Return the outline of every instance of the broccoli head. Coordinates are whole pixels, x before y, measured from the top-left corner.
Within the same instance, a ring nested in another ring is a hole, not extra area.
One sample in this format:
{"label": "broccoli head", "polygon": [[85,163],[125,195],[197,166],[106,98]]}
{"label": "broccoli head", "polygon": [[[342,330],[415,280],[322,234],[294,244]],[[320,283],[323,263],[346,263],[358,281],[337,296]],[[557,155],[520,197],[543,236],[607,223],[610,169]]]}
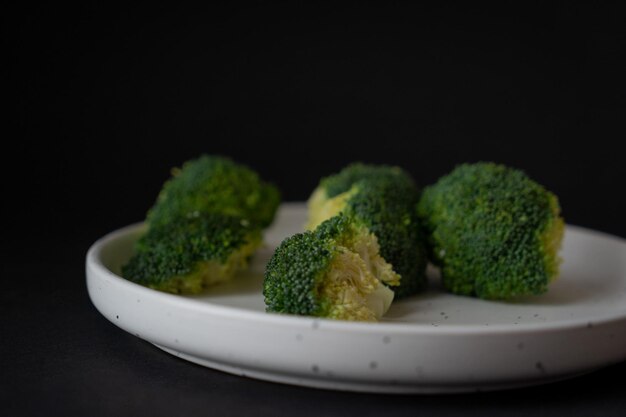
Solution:
{"label": "broccoli head", "polygon": [[263,290],[267,311],[344,320],[365,321],[377,321],[387,311],[393,299],[394,293],[380,282],[377,276],[386,276],[385,272],[372,270],[372,262],[366,261],[357,253],[339,243],[352,243],[359,246],[355,241],[364,239],[363,246],[372,244],[371,236],[356,230],[343,232],[339,241],[329,238],[326,232],[316,233],[309,231],[291,236],[281,243],[270,260],[266,268]]}
{"label": "broccoli head", "polygon": [[482,162],[473,164],[463,164],[425,189],[417,208],[418,215],[422,220],[427,234],[432,262],[440,266],[444,285],[450,292],[488,299],[506,299],[545,292],[548,285],[558,274],[560,260],[558,256],[564,229],[557,197],[527,176],[521,171],[493,163]]}
{"label": "broccoli head", "polygon": [[360,184],[381,184],[399,191],[398,196],[402,196],[402,191],[406,192],[408,198],[418,192],[416,185],[408,173],[399,167],[384,165],[377,165],[358,163],[354,163],[347,166],[338,173],[322,179],[312,194],[308,202],[309,216],[308,229],[313,229],[322,222],[343,210],[346,202],[356,192],[355,185]]}
{"label": "broccoli head", "polygon": [[358,164],[348,166],[338,174],[323,179],[309,199],[309,221],[307,228],[314,229],[326,220],[341,213],[351,219],[376,237],[380,250],[380,254],[400,277],[400,284],[393,289],[397,298],[413,295],[423,289],[426,284],[425,272],[427,261],[424,237],[414,209],[419,199],[419,190],[409,174],[398,167]]}
{"label": "broccoli head", "polygon": [[147,221],[152,225],[165,223],[182,216],[192,216],[196,213],[210,212],[238,216],[260,227],[267,227],[272,221],[280,201],[280,195],[276,187],[261,180],[256,172],[244,165],[236,163],[226,157],[203,155],[199,158],[184,163],[182,168],[172,169],[172,178],[165,183],[154,205],[148,212]]}
{"label": "broccoli head", "polygon": [[204,213],[191,216],[184,216],[166,223],[153,225],[140,238],[135,245],[136,253],[122,269],[122,274],[126,279],[151,288],[172,293],[199,293],[205,286],[228,280],[238,271],[246,268],[249,258],[260,245],[262,241],[260,230],[250,226],[247,221],[239,217],[213,213]]}

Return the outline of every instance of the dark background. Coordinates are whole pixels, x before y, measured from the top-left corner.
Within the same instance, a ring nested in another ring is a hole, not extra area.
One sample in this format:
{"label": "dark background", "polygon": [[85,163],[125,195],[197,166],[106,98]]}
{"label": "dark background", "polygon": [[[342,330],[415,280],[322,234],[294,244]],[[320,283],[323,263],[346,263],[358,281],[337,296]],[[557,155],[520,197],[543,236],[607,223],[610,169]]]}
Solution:
{"label": "dark background", "polygon": [[[492,160],[521,168],[559,196],[567,222],[626,237],[623,142],[626,137],[626,15],[617,2],[578,6],[562,3],[499,2],[497,6],[409,6],[404,2],[368,2],[313,4],[283,2],[225,3],[197,7],[28,5],[4,9],[2,29],[5,62],[2,66],[8,108],[2,156],[5,176],[3,205],[10,215],[3,225],[3,314],[0,344],[5,381],[1,390],[13,415],[57,411],[61,414],[75,413],[131,414],[154,402],[165,416],[177,407],[196,412],[213,403],[218,415],[243,414],[243,398],[250,398],[260,414],[310,412],[298,406],[336,400],[337,410],[380,413],[375,404],[414,415],[415,405],[452,412],[455,403],[469,404],[482,413],[492,409],[519,415],[530,410],[591,414],[601,406],[604,415],[625,407],[616,389],[601,383],[606,376],[624,374],[624,365],[564,384],[487,396],[395,399],[323,392],[250,381],[179,362],[109,324],[91,306],[84,287],[83,255],[94,240],[113,229],[142,219],[171,168],[202,153],[224,154],[247,164],[280,187],[285,200],[305,200],[320,178],[355,160],[400,165],[412,173],[420,184],[427,185],[462,161]],[[526,396],[537,398],[524,409],[508,407]],[[571,400],[558,389],[571,391],[577,399]],[[171,402],[163,399],[176,387]]]}

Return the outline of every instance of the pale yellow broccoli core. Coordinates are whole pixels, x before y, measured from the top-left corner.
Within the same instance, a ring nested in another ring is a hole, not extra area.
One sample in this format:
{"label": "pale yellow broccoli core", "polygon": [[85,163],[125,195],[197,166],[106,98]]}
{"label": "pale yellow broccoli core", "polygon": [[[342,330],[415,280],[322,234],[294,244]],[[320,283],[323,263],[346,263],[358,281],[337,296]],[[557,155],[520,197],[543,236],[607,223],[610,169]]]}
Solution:
{"label": "pale yellow broccoli core", "polygon": [[318,187],[312,194],[308,201],[308,222],[306,226],[306,230],[313,230],[320,224],[326,220],[331,218],[338,214],[345,208],[346,202],[357,190],[355,187],[330,199],[327,196],[325,189]]}
{"label": "pale yellow broccoli core", "polygon": [[214,260],[199,262],[194,270],[188,274],[174,277],[162,283],[149,285],[149,287],[158,290],[173,293],[193,294],[200,292],[205,288],[216,284],[230,280],[236,273],[247,269],[248,261],[262,242],[260,238],[250,240],[239,248],[231,253],[224,263]]}
{"label": "pale yellow broccoli core", "polygon": [[359,255],[343,247],[338,247],[338,253],[331,262],[327,275],[318,288],[321,298],[327,300],[329,307],[327,317],[335,319],[361,321],[377,321],[386,313],[394,297],[394,293],[380,282],[372,273],[365,261]]}
{"label": "pale yellow broccoli core", "polygon": [[377,237],[371,233],[364,227],[360,227],[349,243],[343,245],[349,247],[351,251],[358,253],[372,274],[380,281],[392,286],[396,286],[400,285],[400,275],[395,272],[391,264],[387,263],[385,259],[380,254],[380,248]]}
{"label": "pale yellow broccoli core", "polygon": [[552,212],[552,217],[548,222],[540,236],[540,244],[543,251],[546,270],[550,280],[553,281],[559,276],[559,270],[562,259],[558,254],[561,247],[565,226],[564,220],[560,215],[560,209],[557,198],[553,195],[550,195],[550,208]]}

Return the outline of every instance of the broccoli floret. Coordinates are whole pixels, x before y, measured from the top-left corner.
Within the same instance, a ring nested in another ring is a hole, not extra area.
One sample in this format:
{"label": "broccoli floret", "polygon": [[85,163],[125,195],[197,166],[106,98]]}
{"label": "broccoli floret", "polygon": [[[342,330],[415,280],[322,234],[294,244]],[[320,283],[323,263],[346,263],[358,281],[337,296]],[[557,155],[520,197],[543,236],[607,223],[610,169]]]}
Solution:
{"label": "broccoli floret", "polygon": [[191,216],[197,213],[210,212],[238,216],[260,227],[267,227],[272,221],[280,201],[280,195],[276,187],[261,180],[256,172],[244,165],[236,163],[226,157],[203,155],[199,158],[184,163],[182,168],[172,169],[172,178],[165,183],[154,206],[148,211],[147,220],[150,225],[163,224],[182,216]]}
{"label": "broccoli floret", "polygon": [[473,164],[463,164],[425,189],[417,208],[418,215],[422,220],[427,233],[432,263],[440,266],[444,285],[450,292],[487,299],[505,299],[546,292],[549,284],[558,274],[560,260],[558,254],[564,230],[564,222],[560,215],[559,203],[556,196],[518,170],[493,163],[482,162]]}
{"label": "broccoli floret", "polygon": [[360,184],[381,184],[397,191],[398,197],[405,197],[402,192],[407,192],[406,197],[414,198],[418,190],[411,176],[405,171],[399,167],[384,165],[375,165],[359,163],[353,163],[342,169],[339,173],[323,178],[309,199],[308,205],[309,209],[309,221],[306,227],[311,230],[324,221],[338,213],[344,208],[347,200],[356,192],[355,185]]}
{"label": "broccoli floret", "polygon": [[393,287],[396,297],[400,298],[415,294],[424,288],[426,284],[425,268],[427,264],[425,240],[414,209],[419,199],[420,192],[410,175],[398,167],[357,164],[350,165],[337,174],[323,179],[309,199],[309,221],[307,228],[311,230],[316,228],[320,223],[341,213],[364,227],[377,238],[380,249],[380,254],[400,277],[400,285]]}
{"label": "broccoli floret", "polygon": [[250,226],[247,221],[239,217],[214,213],[203,213],[195,216],[181,217],[163,224],[151,225],[135,245],[136,253],[122,269],[122,274],[126,279],[151,288],[172,293],[198,293],[206,286],[228,280],[238,271],[246,268],[249,258],[262,242],[260,230]]}
{"label": "broccoli floret", "polygon": [[394,293],[382,284],[359,254],[341,245],[336,240],[308,231],[291,236],[284,240],[275,251],[266,268],[263,292],[268,312],[274,312],[344,320],[375,321],[381,318],[390,306]]}

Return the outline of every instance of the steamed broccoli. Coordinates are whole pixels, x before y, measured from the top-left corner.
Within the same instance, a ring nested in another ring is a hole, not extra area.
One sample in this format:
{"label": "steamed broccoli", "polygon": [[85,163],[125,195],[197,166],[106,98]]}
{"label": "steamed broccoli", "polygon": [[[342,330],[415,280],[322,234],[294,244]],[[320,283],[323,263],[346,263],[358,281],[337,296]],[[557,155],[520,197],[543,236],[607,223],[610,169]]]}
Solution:
{"label": "steamed broccoli", "polygon": [[315,229],[320,223],[341,213],[376,237],[380,248],[380,254],[400,277],[400,282],[398,286],[393,287],[396,297],[400,298],[414,294],[423,289],[426,283],[425,269],[427,262],[423,235],[414,208],[419,199],[419,190],[408,173],[397,167],[370,165],[356,163],[344,168],[340,173],[323,179],[309,199],[309,229]]}
{"label": "steamed broccoli", "polygon": [[173,169],[173,178],[165,183],[154,206],[148,212],[146,222],[147,230],[135,245],[136,253],[122,269],[123,276],[132,281],[159,290],[176,293],[196,293],[211,284],[227,280],[238,271],[246,267],[248,259],[261,243],[261,228],[271,223],[279,203],[279,193],[275,187],[263,182],[253,170],[224,157],[204,155],[197,159],[186,162],[181,169]]}
{"label": "steamed broccoli", "polygon": [[[341,245],[335,240],[327,237],[322,233],[307,232],[288,237],[279,246],[267,265],[263,289],[267,311],[345,320],[376,321],[386,312],[394,296],[393,292],[381,283],[369,264],[357,253]],[[347,240],[360,240],[352,233],[359,234],[358,231],[350,231],[343,237]],[[364,234],[364,240],[371,239]]]}
{"label": "steamed broccoli", "polygon": [[126,279],[151,288],[172,293],[196,293],[201,291],[205,286],[228,280],[238,271],[246,267],[249,258],[261,243],[261,234],[258,228],[251,227],[247,221],[239,217],[214,213],[204,213],[186,217],[181,217],[167,223],[151,225],[135,246],[136,253],[122,269],[122,274]]}
{"label": "steamed broccoli", "polygon": [[147,220],[150,225],[163,224],[183,216],[192,216],[196,213],[211,212],[239,216],[256,226],[265,227],[271,223],[280,201],[280,196],[276,187],[261,180],[256,172],[225,157],[203,155],[197,159],[186,162],[182,168],[172,170],[173,177],[164,184],[155,204],[148,212]]}
{"label": "steamed broccoli", "polygon": [[353,187],[360,184],[378,184],[392,188],[398,193],[396,197],[404,198],[414,198],[418,191],[416,186],[410,175],[399,167],[358,163],[354,163],[347,166],[338,173],[322,179],[312,194],[308,202],[309,210],[309,216],[308,229],[313,229],[322,222],[343,210],[346,202],[356,191]]}
{"label": "steamed broccoli", "polygon": [[519,296],[542,293],[547,290],[548,283],[557,276],[560,260],[557,255],[561,243],[564,226],[557,197],[529,178],[521,171],[492,163],[482,163],[458,165],[453,171],[425,189],[417,209],[428,235],[431,261],[440,266],[444,285],[450,292],[488,299],[508,299]]}

